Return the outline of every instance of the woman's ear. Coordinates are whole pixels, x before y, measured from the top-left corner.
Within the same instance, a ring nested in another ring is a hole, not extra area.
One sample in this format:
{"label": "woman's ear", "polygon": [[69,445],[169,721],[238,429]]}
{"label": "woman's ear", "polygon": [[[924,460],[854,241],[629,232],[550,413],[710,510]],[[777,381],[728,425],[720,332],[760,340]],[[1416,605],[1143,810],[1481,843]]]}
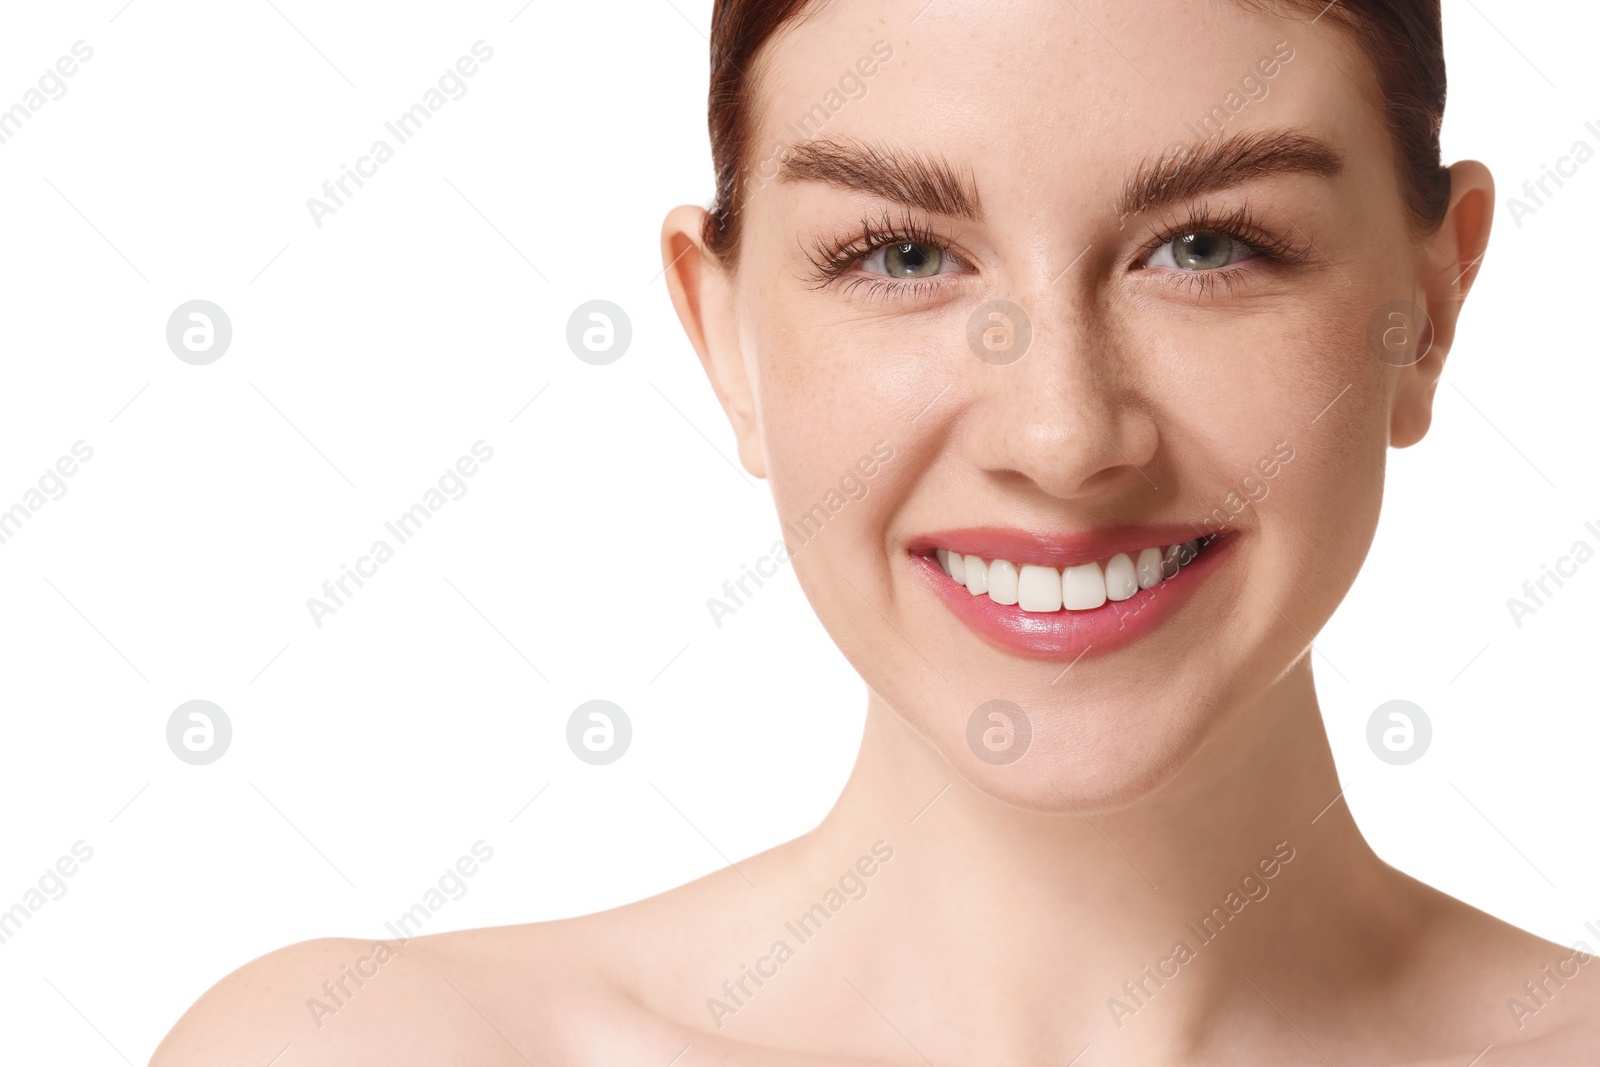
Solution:
{"label": "woman's ear", "polygon": [[1447,354],[1453,343],[1462,304],[1478,272],[1488,241],[1493,220],[1494,182],[1486,166],[1476,161],[1461,161],[1450,167],[1450,200],[1445,218],[1435,233],[1426,241],[1422,283],[1426,322],[1398,324],[1394,327],[1421,331],[1417,343],[1424,355],[1401,369],[1391,412],[1390,443],[1396,447],[1407,447],[1422,439],[1430,426],[1433,400]]}
{"label": "woman's ear", "polygon": [[664,220],[661,239],[664,272],[675,310],[735,434],[741,463],[752,475],[765,478],[766,472],[751,384],[740,346],[734,311],[732,278],[726,268],[703,244],[703,227],[709,213],[694,204],[675,207]]}

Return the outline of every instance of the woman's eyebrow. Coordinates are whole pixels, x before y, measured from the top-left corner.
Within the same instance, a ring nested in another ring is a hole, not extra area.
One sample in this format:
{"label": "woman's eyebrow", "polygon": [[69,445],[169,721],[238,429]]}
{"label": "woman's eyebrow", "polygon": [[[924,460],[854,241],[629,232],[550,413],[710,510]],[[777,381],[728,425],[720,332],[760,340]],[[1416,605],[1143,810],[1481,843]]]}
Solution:
{"label": "woman's eyebrow", "polygon": [[[1113,210],[1121,218],[1275,174],[1304,173],[1331,177],[1343,172],[1342,156],[1323,140],[1294,129],[1271,129],[1210,140],[1197,149],[1188,145],[1145,160],[1129,172]],[[898,150],[882,144],[818,138],[792,145],[776,176],[786,182],[820,182],[941,215],[980,221],[983,213],[975,180],[939,156]]]}
{"label": "woman's eyebrow", "polygon": [[819,182],[854,191],[864,192],[889,201],[941,215],[978,221],[983,215],[975,181],[940,157],[916,152],[902,152],[881,144],[819,138],[795,144],[783,160],[777,176],[781,182]]}
{"label": "woman's eyebrow", "polygon": [[1343,171],[1342,156],[1326,142],[1294,129],[1272,129],[1209,140],[1198,148],[1186,144],[1177,150],[1169,149],[1160,157],[1148,158],[1128,173],[1113,209],[1120,218],[1218,191],[1269,175],[1298,173],[1332,177]]}

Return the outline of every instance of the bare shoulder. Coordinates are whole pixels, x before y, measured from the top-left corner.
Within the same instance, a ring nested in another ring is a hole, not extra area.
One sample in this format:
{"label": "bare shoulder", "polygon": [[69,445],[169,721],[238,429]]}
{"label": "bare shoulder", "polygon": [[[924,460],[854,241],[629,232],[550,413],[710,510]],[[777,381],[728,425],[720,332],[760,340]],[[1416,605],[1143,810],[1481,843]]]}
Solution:
{"label": "bare shoulder", "polygon": [[[365,1036],[356,1021],[358,1001],[391,1003],[416,985],[417,953],[391,942],[372,942],[340,938],[322,938],[285,946],[249,962],[220,979],[189,1008],[168,1033],[151,1058],[151,1067],[187,1067],[224,1062],[320,1064],[348,1060]],[[339,978],[349,993],[338,992]],[[323,1003],[331,1006],[326,1016],[321,1010]]]}
{"label": "bare shoulder", "polygon": [[[1548,940],[1406,876],[1420,904],[1418,926],[1428,925],[1432,933],[1423,939],[1410,973],[1409,996],[1440,1024],[1441,1040],[1456,1043],[1475,1038],[1469,1057],[1480,1054],[1479,1067],[1589,1067],[1600,1062],[1600,956],[1595,946],[1580,941],[1571,946]],[[1417,1063],[1413,1067],[1443,1067],[1446,1062],[1462,1062],[1454,1057]]]}
{"label": "bare shoulder", "polygon": [[[1569,1017],[1558,1023],[1552,1022],[1541,1035],[1504,1044],[1489,1044],[1468,1054],[1474,1067],[1591,1067],[1600,1061],[1600,1004],[1591,994],[1585,1005],[1572,1004],[1568,1016],[1577,1016],[1579,1012],[1588,1011],[1588,1017]],[[1450,1056],[1409,1063],[1404,1067],[1462,1067],[1464,1061],[1458,1053]]]}
{"label": "bare shoulder", "polygon": [[[561,925],[553,923],[374,941],[345,938],[318,939],[286,946],[251,961],[218,981],[189,1008],[156,1050],[150,1067],[196,1067],[224,1062],[273,1063],[283,1067],[362,1063],[450,1062],[466,1054],[481,1062],[547,1060],[550,1043],[559,1039],[556,989],[602,991],[583,978],[577,957],[560,953]],[[581,1017],[580,1003],[604,999],[579,995],[566,1000],[567,1018]]]}
{"label": "bare shoulder", "polygon": [[628,1059],[666,1062],[692,1038],[702,1048],[701,1036],[640,1002],[641,976],[675,973],[702,925],[686,918],[709,910],[690,903],[725,898],[736,873],[722,872],[648,899],[588,916],[380,940],[325,938],[293,944],[259,957],[222,978],[191,1006],[157,1048],[150,1067],[196,1067],[231,1061],[293,1067],[362,1063],[576,1064]]}
{"label": "bare shoulder", "polygon": [[282,1067],[375,1064],[573,1065],[603,1062],[669,1063],[691,1046],[701,1067],[864,1067],[861,1063],[739,1043],[706,1029],[703,990],[715,988],[728,955],[737,953],[767,918],[742,889],[742,876],[729,869],[640,902],[576,918],[432,934],[404,940],[321,939],[290,945],[252,961],[220,980],[188,1010],[158,1047],[150,1067],[211,1067],[218,1063],[250,1063]]}
{"label": "bare shoulder", "polygon": [[582,918],[427,935],[402,942],[332,938],[296,943],[258,958],[221,979],[186,1012],[158,1048],[149,1067],[212,1067],[219,1063],[252,1063],[286,1067],[363,1064],[471,1063],[475,1065],[584,1064],[599,1062],[668,1062],[692,1045],[702,1064],[777,1067],[862,1067],[839,1059],[826,1060],[731,1042],[642,1004],[631,972],[653,961],[654,969],[672,974],[681,963],[654,950],[642,926],[658,918],[635,906]]}
{"label": "bare shoulder", "polygon": [[1507,999],[1503,1009],[1519,1035],[1526,1034],[1527,1039],[1501,1049],[1492,1050],[1484,1058],[1483,1067],[1591,1067],[1600,1062],[1600,956],[1572,949],[1542,940],[1544,958],[1537,972],[1529,975]]}

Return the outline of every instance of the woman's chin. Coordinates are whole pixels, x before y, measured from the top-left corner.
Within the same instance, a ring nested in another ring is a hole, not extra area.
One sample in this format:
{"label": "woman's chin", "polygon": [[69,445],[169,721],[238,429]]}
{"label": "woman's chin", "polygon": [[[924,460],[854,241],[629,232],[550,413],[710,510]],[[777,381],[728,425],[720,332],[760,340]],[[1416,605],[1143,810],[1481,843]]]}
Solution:
{"label": "woman's chin", "polygon": [[1204,721],[1168,724],[1158,737],[1107,731],[1088,736],[1070,729],[1052,729],[1050,724],[1034,724],[1026,750],[1012,762],[999,763],[961,742],[946,751],[946,758],[973,788],[1012,808],[1041,813],[1094,814],[1130,808],[1153,795],[1178,776],[1200,748],[1210,731]]}

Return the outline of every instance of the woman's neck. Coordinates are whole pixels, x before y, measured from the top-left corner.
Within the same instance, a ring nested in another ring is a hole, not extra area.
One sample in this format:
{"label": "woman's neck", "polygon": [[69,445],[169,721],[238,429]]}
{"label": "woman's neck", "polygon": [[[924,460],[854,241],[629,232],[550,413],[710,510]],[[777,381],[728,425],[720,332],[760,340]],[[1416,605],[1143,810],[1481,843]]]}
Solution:
{"label": "woman's neck", "polygon": [[[926,1003],[930,1019],[986,1020],[990,1034],[972,1034],[973,1050],[1015,1047],[1018,1055],[1040,1053],[1050,1034],[1085,1032],[1078,1020],[1142,1053],[1193,1047],[1215,1010],[1234,999],[1272,1000],[1276,981],[1315,959],[1334,983],[1369,973],[1376,960],[1351,958],[1355,943],[1394,946],[1409,917],[1402,881],[1371,852],[1348,814],[1315,697],[1308,660],[1303,659],[1256,701],[1229,714],[1187,765],[1155,790],[1116,810],[1086,813],[1067,799],[1073,783],[1058,782],[1060,812],[1032,812],[1009,806],[968,784],[922,735],[873,694],[860,756],[839,802],[806,843],[820,868],[884,840],[895,852],[872,881],[849,964],[878,994],[859,990],[892,1020],[877,998],[896,1004]],[[1383,937],[1351,938],[1354,925],[1387,927]]]}

